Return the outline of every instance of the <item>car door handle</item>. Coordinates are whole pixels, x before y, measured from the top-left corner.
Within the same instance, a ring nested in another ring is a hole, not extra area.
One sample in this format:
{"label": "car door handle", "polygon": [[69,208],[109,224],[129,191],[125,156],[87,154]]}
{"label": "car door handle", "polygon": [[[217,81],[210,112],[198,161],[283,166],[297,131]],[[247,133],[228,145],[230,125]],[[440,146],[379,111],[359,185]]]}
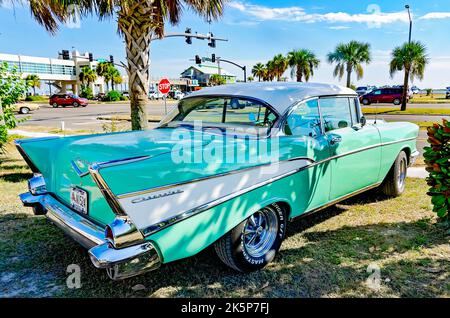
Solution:
{"label": "car door handle", "polygon": [[340,136],[332,136],[330,140],[330,144],[333,145],[334,145],[341,142],[342,141],[342,137]]}

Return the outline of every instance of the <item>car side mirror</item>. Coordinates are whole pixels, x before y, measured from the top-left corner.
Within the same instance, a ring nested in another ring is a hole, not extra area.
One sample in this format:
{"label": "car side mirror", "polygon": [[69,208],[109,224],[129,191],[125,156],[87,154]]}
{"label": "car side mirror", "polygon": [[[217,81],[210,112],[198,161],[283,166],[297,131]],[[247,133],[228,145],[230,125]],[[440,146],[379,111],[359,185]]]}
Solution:
{"label": "car side mirror", "polygon": [[360,119],[360,122],[362,127],[366,125],[367,123],[367,121],[365,117],[363,115]]}

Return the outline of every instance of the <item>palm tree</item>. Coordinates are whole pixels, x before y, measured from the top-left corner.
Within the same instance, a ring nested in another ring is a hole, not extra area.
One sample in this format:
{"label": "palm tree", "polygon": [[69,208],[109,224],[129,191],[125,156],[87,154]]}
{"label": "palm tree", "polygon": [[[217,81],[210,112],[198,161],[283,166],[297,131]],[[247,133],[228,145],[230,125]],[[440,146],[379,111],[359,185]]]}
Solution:
{"label": "palm tree", "polygon": [[287,57],[289,65],[291,68],[291,77],[294,77],[295,73],[297,82],[302,82],[303,75],[304,76],[306,83],[314,73],[314,68],[318,68],[320,61],[315,55],[312,51],[305,49],[300,50],[294,50],[288,53]]}
{"label": "palm tree", "polygon": [[392,59],[390,63],[390,74],[392,78],[397,71],[404,71],[404,80],[402,102],[401,109],[403,112],[406,108],[409,78],[412,82],[416,77],[422,80],[424,76],[425,66],[429,61],[426,52],[426,46],[416,40],[412,42],[403,44],[403,45],[395,48],[392,53]]}
{"label": "palm tree", "polygon": [[38,75],[34,74],[29,74],[25,79],[26,82],[29,87],[32,87],[33,91],[33,95],[36,95],[36,88],[40,88],[41,86],[41,81]]}
{"label": "palm tree", "polygon": [[280,81],[282,76],[287,69],[288,67],[288,59],[281,54],[277,54],[272,60],[272,64],[274,75],[277,79],[277,81]]}
{"label": "palm tree", "polygon": [[370,44],[366,43],[362,43],[357,41],[350,41],[349,43],[345,44],[342,43],[338,45],[334,51],[328,54],[328,62],[331,64],[336,62],[336,66],[334,72],[334,76],[340,79],[343,77],[345,72],[347,73],[347,87],[351,87],[351,75],[353,71],[355,71],[358,79],[362,78],[364,73],[362,63],[370,63],[371,59],[370,50]]}
{"label": "palm tree", "polygon": [[83,85],[88,85],[96,81],[97,77],[97,75],[96,73],[91,67],[87,66],[83,66],[79,75],[79,78]]}
{"label": "palm tree", "polygon": [[105,77],[106,73],[107,74],[110,67],[110,63],[108,62],[99,62],[96,67],[96,72],[98,76],[103,78],[107,86],[107,91],[109,91],[109,80],[107,81]]}
{"label": "palm tree", "polygon": [[276,76],[276,74],[274,62],[273,60],[270,60],[266,63],[265,68],[265,73],[264,71],[265,79],[263,80],[268,81],[273,81],[273,80]]}
{"label": "palm tree", "polygon": [[228,0],[138,0],[134,1],[124,0],[99,0],[59,1],[49,0],[33,1],[28,1],[32,14],[38,23],[42,24],[50,33],[56,33],[59,24],[70,20],[73,12],[74,5],[78,8],[82,17],[95,13],[101,19],[116,18],[119,34],[124,37],[126,45],[126,56],[127,62],[126,67],[129,80],[132,130],[139,130],[144,129],[148,126],[146,106],[149,88],[149,62],[150,44],[153,38],[164,38],[165,22],[176,25],[180,20],[183,9],[187,8],[192,10],[201,16],[209,20],[218,18],[222,15],[224,3]]}
{"label": "palm tree", "polygon": [[253,82],[254,81],[254,77],[252,76],[248,76],[247,79],[248,82]]}
{"label": "palm tree", "polygon": [[252,73],[254,77],[257,77],[259,82],[261,81],[261,78],[264,78],[265,67],[264,64],[260,63],[258,63],[254,65],[252,69]]}

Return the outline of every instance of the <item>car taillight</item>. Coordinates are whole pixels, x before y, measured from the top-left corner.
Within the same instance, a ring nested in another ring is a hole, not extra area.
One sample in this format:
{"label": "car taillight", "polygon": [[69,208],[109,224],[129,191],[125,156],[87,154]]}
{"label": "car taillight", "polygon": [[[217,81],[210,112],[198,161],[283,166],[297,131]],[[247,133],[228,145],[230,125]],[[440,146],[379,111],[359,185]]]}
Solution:
{"label": "car taillight", "polygon": [[108,224],[105,229],[105,238],[114,245],[114,239],[112,230],[110,226]]}

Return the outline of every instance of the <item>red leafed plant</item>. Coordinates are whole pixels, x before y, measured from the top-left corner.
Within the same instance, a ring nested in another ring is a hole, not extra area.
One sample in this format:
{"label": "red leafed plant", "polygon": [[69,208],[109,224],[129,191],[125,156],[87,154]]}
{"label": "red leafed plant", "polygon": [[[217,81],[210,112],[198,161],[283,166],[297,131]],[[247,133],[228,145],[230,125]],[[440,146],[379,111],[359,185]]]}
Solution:
{"label": "red leafed plant", "polygon": [[424,148],[424,154],[425,162],[427,166],[426,169],[429,173],[429,176],[426,180],[430,188],[427,194],[431,196],[431,200],[433,205],[433,211],[437,213],[438,217],[449,225],[450,197],[450,124],[447,120],[443,119],[442,124],[434,123],[433,126],[427,128],[428,142],[430,146]]}

